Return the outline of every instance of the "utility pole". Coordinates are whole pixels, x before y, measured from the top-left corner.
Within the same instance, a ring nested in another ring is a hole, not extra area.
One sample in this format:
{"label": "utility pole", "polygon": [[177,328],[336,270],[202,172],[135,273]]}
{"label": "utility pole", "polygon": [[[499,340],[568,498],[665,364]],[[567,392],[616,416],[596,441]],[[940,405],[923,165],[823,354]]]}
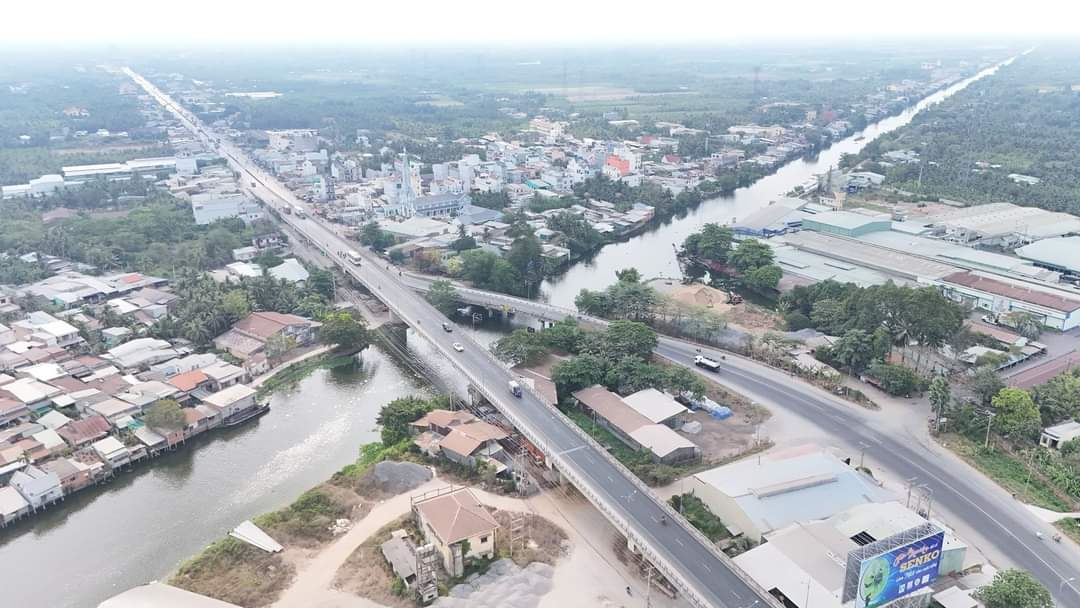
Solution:
{"label": "utility pole", "polygon": [[984,449],[988,448],[989,444],[990,433],[991,427],[991,422],[994,415],[992,412],[987,412],[987,416],[988,420],[987,424],[986,435],[984,445]]}

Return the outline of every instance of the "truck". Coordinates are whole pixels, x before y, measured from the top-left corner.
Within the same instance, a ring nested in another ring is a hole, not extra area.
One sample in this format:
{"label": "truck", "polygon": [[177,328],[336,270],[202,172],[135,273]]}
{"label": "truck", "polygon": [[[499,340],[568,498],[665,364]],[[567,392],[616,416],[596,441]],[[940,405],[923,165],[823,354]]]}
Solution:
{"label": "truck", "polygon": [[294,214],[299,218],[303,218],[306,216],[305,212],[303,208],[299,206],[294,206]]}
{"label": "truck", "polygon": [[518,398],[522,398],[522,389],[520,383],[514,380],[510,380],[508,384],[510,392],[514,397]]}
{"label": "truck", "polygon": [[694,364],[697,366],[712,372],[718,372],[720,369],[720,363],[717,361],[710,358],[699,355],[694,357]]}

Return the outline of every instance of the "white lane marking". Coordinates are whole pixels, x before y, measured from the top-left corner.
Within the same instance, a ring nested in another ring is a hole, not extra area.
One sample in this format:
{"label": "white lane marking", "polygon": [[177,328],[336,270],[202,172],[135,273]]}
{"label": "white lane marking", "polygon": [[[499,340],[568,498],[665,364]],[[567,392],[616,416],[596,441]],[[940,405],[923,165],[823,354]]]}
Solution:
{"label": "white lane marking", "polygon": [[676,536],[675,540],[680,546],[684,546],[685,547],[684,543],[677,537]]}

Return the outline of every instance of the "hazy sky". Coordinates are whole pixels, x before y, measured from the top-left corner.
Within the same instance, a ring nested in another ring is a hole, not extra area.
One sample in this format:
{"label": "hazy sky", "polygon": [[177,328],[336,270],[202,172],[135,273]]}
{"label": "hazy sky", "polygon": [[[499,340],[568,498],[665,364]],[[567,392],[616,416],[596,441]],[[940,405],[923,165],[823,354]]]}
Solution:
{"label": "hazy sky", "polygon": [[538,0],[344,0],[301,1],[293,0],[3,0],[4,40],[28,42],[160,42],[177,43],[203,41],[272,42],[316,41],[359,44],[428,43],[615,43],[721,42],[751,39],[772,42],[795,38],[825,41],[837,38],[957,34],[1080,34],[1080,3],[1068,0],[906,0],[885,3],[872,0],[801,0]]}

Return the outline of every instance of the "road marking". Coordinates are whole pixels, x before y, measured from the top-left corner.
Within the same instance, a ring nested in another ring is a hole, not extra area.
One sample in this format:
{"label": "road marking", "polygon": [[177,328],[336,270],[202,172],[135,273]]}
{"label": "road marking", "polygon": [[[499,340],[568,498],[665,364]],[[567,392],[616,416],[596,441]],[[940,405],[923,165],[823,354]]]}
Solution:
{"label": "road marking", "polygon": [[738,600],[741,600],[742,599],[740,595],[733,589],[735,588],[730,588],[729,590],[733,596],[734,595]]}
{"label": "road marking", "polygon": [[684,546],[685,547],[684,543],[677,537],[676,536],[675,540],[680,546]]}
{"label": "road marking", "polygon": [[702,566],[709,572],[711,573],[712,571],[708,564],[704,562],[702,562]]}

